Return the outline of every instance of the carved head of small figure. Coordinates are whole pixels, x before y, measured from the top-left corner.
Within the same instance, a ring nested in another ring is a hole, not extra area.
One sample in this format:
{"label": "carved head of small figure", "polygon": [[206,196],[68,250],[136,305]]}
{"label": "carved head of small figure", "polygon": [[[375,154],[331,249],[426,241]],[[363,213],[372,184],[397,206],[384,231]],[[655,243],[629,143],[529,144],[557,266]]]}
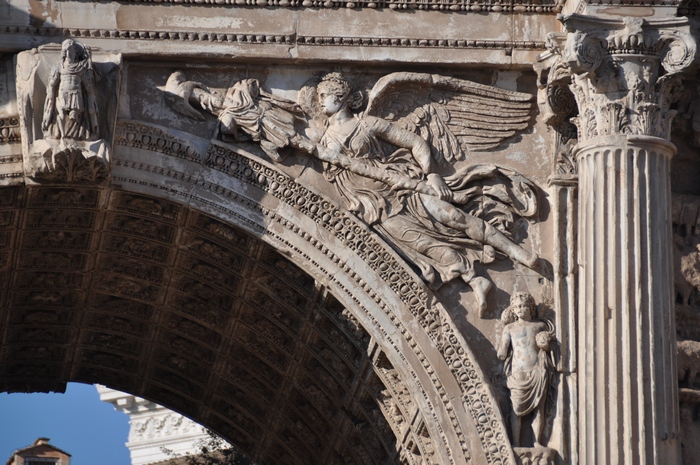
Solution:
{"label": "carved head of small figure", "polygon": [[529,293],[523,292],[518,292],[511,296],[509,309],[517,319],[528,321],[535,319],[537,315],[536,310],[536,305],[533,297]]}
{"label": "carved head of small figure", "polygon": [[82,61],[86,58],[87,53],[83,46],[71,39],[66,39],[62,44],[61,57],[62,61],[66,61],[67,58],[69,62],[74,63]]}

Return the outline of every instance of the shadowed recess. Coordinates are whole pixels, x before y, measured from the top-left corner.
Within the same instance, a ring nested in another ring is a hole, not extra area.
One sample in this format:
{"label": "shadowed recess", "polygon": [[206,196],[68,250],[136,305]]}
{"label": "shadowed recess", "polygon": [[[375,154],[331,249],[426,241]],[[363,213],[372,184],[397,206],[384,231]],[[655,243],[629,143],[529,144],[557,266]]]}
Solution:
{"label": "shadowed recess", "polygon": [[85,188],[34,187],[0,189],[0,280],[2,284],[0,390],[10,392],[64,391],[66,382],[101,383],[172,408],[224,436],[258,464],[429,464],[433,446],[418,409],[395,368],[360,323],[320,284],[262,241],[202,213],[168,201],[117,190]]}

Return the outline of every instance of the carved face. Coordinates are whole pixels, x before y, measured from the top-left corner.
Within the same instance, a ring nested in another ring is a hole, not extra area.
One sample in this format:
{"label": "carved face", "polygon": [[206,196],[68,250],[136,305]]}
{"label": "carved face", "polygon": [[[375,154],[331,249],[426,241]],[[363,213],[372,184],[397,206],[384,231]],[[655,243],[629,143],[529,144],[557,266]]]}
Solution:
{"label": "carved face", "polygon": [[532,312],[530,306],[525,302],[520,301],[515,303],[512,307],[513,310],[519,319],[523,320],[528,321],[532,319]]}
{"label": "carved face", "polygon": [[319,99],[321,106],[321,108],[325,115],[330,116],[335,114],[342,108],[344,101],[343,97],[330,93],[329,94],[323,93],[319,93]]}
{"label": "carved face", "polygon": [[75,61],[77,57],[77,52],[75,47],[73,46],[71,47],[69,47],[66,52],[67,56],[70,61]]}
{"label": "carved face", "polygon": [[78,46],[75,42],[69,39],[63,42],[62,47],[62,54],[64,58],[69,60],[67,61],[73,62],[77,61],[79,53]]}

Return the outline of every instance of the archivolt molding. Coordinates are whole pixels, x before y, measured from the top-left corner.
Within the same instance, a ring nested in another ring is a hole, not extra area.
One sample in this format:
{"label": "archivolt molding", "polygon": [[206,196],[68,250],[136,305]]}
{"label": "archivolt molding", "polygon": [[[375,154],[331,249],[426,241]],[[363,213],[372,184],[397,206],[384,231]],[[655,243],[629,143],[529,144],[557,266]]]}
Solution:
{"label": "archivolt molding", "polygon": [[[367,304],[373,301],[411,350],[404,356],[407,346],[399,347],[391,335],[385,333],[387,343],[394,340],[391,356],[417,359],[426,373],[409,373],[424,405],[431,405],[430,396],[423,385],[429,383],[439,395],[441,407],[432,412],[444,412],[449,417],[442,420],[439,413],[426,426],[429,430],[450,424],[460,445],[460,454],[471,463],[473,444],[463,428],[464,414],[471,418],[473,430],[477,433],[481,448],[488,463],[514,463],[500,411],[487,382],[467,344],[445,311],[422,282],[384,242],[353,216],[322,196],[311,187],[302,185],[268,164],[214,142],[207,148],[197,137],[171,134],[167,129],[134,121],[120,121],[115,140],[117,147],[112,182],[143,184],[150,191],[235,217],[244,227],[282,249],[286,249],[297,263],[322,275],[330,289],[338,289],[354,309],[361,309],[357,316],[377,329],[382,326]],[[222,175],[206,177],[170,167],[138,161],[144,157],[127,155],[133,150],[162,154],[204,167]],[[356,272],[361,267],[370,269],[395,297],[391,298],[375,284],[368,283],[366,274]],[[453,380],[439,379],[434,364],[437,355],[453,375]],[[441,431],[430,437],[441,436],[446,452],[457,453],[448,438],[452,433]],[[279,206],[271,208],[243,193],[258,192]],[[334,249],[352,251],[356,257],[340,257],[328,246],[332,244]],[[154,175],[165,178],[161,183],[138,180],[153,179]],[[310,234],[307,226],[316,224],[318,231]],[[308,254],[309,246],[316,250],[314,258]],[[410,316],[401,314],[400,308],[408,309]],[[370,299],[357,299],[358,291]],[[458,387],[460,393],[456,398],[452,388]],[[401,367],[411,366],[405,358]],[[236,190],[222,186],[222,180]],[[149,173],[145,176],[136,175],[139,171]],[[451,461],[461,462],[453,455]],[[177,188],[171,181],[179,181]]]}
{"label": "archivolt molding", "polygon": [[17,116],[9,117],[0,118],[0,144],[8,144],[20,142],[21,138],[20,131],[19,120]]}
{"label": "archivolt molding", "polygon": [[[20,258],[2,278],[8,292],[3,305],[3,348],[0,359],[3,390],[59,389],[66,379],[91,383],[99,380],[159,401],[192,417],[229,438],[260,464],[369,464],[434,462],[431,435],[421,431],[422,418],[404,380],[358,321],[313,279],[270,247],[239,229],[174,202],[121,190],[51,186],[0,190],[0,213],[6,221],[0,224],[0,249],[12,249],[12,226],[22,229],[16,244]],[[107,203],[103,231],[96,230],[100,208]],[[327,457],[338,451],[347,462]],[[398,451],[409,451],[405,460],[398,461]],[[9,267],[6,255],[0,269]],[[385,404],[394,412],[378,410]],[[92,253],[97,241],[99,253]]]}

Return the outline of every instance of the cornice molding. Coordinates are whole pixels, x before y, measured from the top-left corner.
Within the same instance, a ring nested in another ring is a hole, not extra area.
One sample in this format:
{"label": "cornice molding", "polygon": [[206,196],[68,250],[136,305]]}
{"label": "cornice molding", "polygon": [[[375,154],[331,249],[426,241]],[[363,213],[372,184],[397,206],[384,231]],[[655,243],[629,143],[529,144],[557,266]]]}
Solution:
{"label": "cornice molding", "polygon": [[293,34],[280,35],[262,34],[238,34],[219,32],[191,31],[158,31],[72,28],[0,26],[0,34],[36,35],[60,39],[69,38],[93,38],[180,42],[196,42],[227,43],[239,45],[318,46],[357,46],[380,47],[417,48],[471,49],[492,49],[545,50],[545,43],[540,41],[480,40],[457,39],[407,38],[375,37],[319,36],[297,36]]}
{"label": "cornice molding", "polygon": [[468,12],[481,13],[485,12],[502,13],[535,14],[553,14],[561,11],[562,2],[548,0],[544,1],[530,0],[521,1],[513,0],[497,1],[499,0],[487,1],[453,0],[442,1],[438,0],[429,0],[419,3],[403,0],[301,0],[142,0],[123,0],[123,3],[133,3],[142,4],[159,3],[184,5],[214,5],[218,7],[257,8],[281,8],[294,9],[303,8],[326,9],[344,9],[357,10],[365,8],[372,9],[388,9],[396,11],[411,11],[418,10]]}

